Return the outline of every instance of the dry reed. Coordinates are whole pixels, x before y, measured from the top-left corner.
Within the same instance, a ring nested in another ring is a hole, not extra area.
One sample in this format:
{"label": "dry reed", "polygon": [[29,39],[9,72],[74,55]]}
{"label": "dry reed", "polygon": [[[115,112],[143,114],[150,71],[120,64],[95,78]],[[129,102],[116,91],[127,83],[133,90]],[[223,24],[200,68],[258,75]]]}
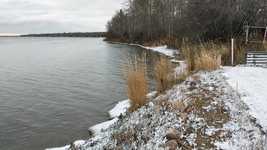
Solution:
{"label": "dry reed", "polygon": [[187,65],[188,72],[191,72],[195,70],[195,54],[197,49],[195,45],[191,44],[185,44],[185,42],[183,42],[181,50],[182,50],[183,58],[184,58]]}
{"label": "dry reed", "polygon": [[227,53],[227,49],[225,46],[218,44],[216,44],[212,42],[208,42],[208,43],[196,45],[194,44],[183,44],[182,51],[183,54],[185,59],[188,66],[187,68],[188,68],[189,73],[194,71],[198,71],[202,70],[206,71],[210,71],[218,69],[222,63],[221,56],[226,54]]}
{"label": "dry reed", "polygon": [[221,64],[221,56],[215,53],[215,52],[204,50],[202,50],[199,55],[196,56],[195,61],[195,70],[200,71],[198,70],[211,71],[218,69],[219,69],[219,68]]}
{"label": "dry reed", "polygon": [[173,86],[173,85],[177,83],[176,80],[175,76],[174,69],[172,66],[171,62],[166,58],[162,57],[160,57],[159,61],[156,63],[154,73],[155,71],[156,88],[158,93],[162,93]]}
{"label": "dry reed", "polygon": [[132,112],[146,104],[147,100],[147,97],[146,97],[148,89],[147,81],[146,76],[146,69],[145,62],[140,59],[137,60],[135,57],[135,60],[129,64],[126,71],[127,71],[126,77],[127,79],[127,92],[128,98],[129,98],[131,103],[131,107],[128,110]]}
{"label": "dry reed", "polygon": [[267,41],[265,41],[264,43],[263,41],[263,46],[265,51],[267,51]]}

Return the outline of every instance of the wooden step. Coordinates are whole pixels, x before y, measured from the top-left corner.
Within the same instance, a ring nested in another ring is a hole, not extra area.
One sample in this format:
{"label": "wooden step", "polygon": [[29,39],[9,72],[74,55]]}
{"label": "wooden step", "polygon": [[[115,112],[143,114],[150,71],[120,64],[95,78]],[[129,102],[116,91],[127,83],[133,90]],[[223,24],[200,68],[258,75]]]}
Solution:
{"label": "wooden step", "polygon": [[267,64],[267,52],[261,51],[249,51],[248,53],[247,51],[246,62],[248,64],[258,65]]}

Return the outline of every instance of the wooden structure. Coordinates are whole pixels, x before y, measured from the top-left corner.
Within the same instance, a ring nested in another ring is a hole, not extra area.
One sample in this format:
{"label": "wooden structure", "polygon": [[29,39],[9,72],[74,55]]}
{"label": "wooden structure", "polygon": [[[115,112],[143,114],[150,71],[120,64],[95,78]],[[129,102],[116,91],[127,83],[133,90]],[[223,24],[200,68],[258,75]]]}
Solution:
{"label": "wooden structure", "polygon": [[[266,27],[252,26],[247,26],[245,27],[246,35],[246,44],[267,44],[267,25]],[[254,49],[255,50],[248,50],[246,53],[246,63],[249,65],[267,65],[267,51],[258,51]]]}
{"label": "wooden structure", "polygon": [[[251,43],[262,43],[267,42],[267,25],[266,27],[252,26],[248,26],[248,24],[245,28],[246,32],[246,44]],[[259,38],[261,39],[256,39]],[[252,41],[251,39],[252,37]],[[257,37],[258,36],[260,37]]]}
{"label": "wooden structure", "polygon": [[267,65],[267,52],[261,51],[248,51],[246,55],[246,63],[249,65]]}

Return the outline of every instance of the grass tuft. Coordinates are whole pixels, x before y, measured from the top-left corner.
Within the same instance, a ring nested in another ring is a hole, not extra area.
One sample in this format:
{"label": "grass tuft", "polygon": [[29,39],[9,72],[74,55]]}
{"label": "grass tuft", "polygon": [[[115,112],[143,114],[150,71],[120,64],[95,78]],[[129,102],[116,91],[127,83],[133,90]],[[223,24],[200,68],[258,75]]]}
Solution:
{"label": "grass tuft", "polygon": [[221,56],[214,52],[210,51],[202,50],[199,55],[196,56],[195,61],[195,70],[200,71],[198,70],[208,71],[212,71],[218,69],[219,69],[219,68],[221,64]]}
{"label": "grass tuft", "polygon": [[266,40],[263,44],[264,50],[267,51],[267,42]]}
{"label": "grass tuft", "polygon": [[156,88],[158,93],[162,93],[173,86],[175,83],[174,69],[173,68],[171,63],[167,58],[161,57],[160,58],[157,63],[156,62],[154,73],[155,71]]}
{"label": "grass tuft", "polygon": [[[182,49],[183,56],[188,66],[187,66],[189,73],[196,71],[204,70],[205,71],[210,71],[218,69],[222,63],[222,59],[222,55],[226,55],[224,54],[227,53],[227,49],[225,46],[218,44],[216,44],[212,42],[207,42],[209,43],[201,44],[197,44],[199,45],[193,44],[183,44]],[[224,59],[228,59],[228,56],[227,58],[223,58]]]}
{"label": "grass tuft", "polygon": [[147,100],[147,98],[146,96],[148,92],[148,86],[146,76],[146,68],[145,63],[143,60],[145,59],[135,59],[134,61],[130,63],[126,70],[127,72],[126,76],[127,82],[127,92],[128,98],[129,98],[131,103],[131,107],[129,109],[130,112],[132,112],[136,110],[146,104]]}
{"label": "grass tuft", "polygon": [[189,72],[191,72],[195,70],[195,54],[197,50],[197,47],[195,45],[191,44],[185,44],[185,42],[183,42],[181,50],[182,50],[182,53],[184,58],[187,65],[187,68]]}

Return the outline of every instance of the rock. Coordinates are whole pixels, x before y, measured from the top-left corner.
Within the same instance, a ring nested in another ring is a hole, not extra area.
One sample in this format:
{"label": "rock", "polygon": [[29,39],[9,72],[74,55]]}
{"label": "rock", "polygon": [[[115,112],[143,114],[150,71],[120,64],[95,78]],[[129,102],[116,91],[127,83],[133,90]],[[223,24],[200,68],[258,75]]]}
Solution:
{"label": "rock", "polygon": [[153,102],[149,102],[149,107],[153,107],[154,106]]}
{"label": "rock", "polygon": [[214,87],[209,87],[209,91],[214,91]]}
{"label": "rock", "polygon": [[188,89],[191,91],[195,90],[196,88],[197,90],[197,82],[193,81],[189,81],[191,82],[188,82],[188,87],[189,85]]}
{"label": "rock", "polygon": [[178,146],[178,144],[176,140],[171,140],[167,142],[166,143],[166,148],[168,148],[170,150],[176,150]]}
{"label": "rock", "polygon": [[88,129],[89,137],[92,138],[94,134],[92,130]]}
{"label": "rock", "polygon": [[174,140],[179,139],[178,135],[179,135],[178,131],[176,129],[172,128],[171,128],[169,129],[168,130],[166,136],[167,140]]}
{"label": "rock", "polygon": [[191,81],[190,84],[191,87],[196,87],[197,86],[197,82],[193,81]]}

